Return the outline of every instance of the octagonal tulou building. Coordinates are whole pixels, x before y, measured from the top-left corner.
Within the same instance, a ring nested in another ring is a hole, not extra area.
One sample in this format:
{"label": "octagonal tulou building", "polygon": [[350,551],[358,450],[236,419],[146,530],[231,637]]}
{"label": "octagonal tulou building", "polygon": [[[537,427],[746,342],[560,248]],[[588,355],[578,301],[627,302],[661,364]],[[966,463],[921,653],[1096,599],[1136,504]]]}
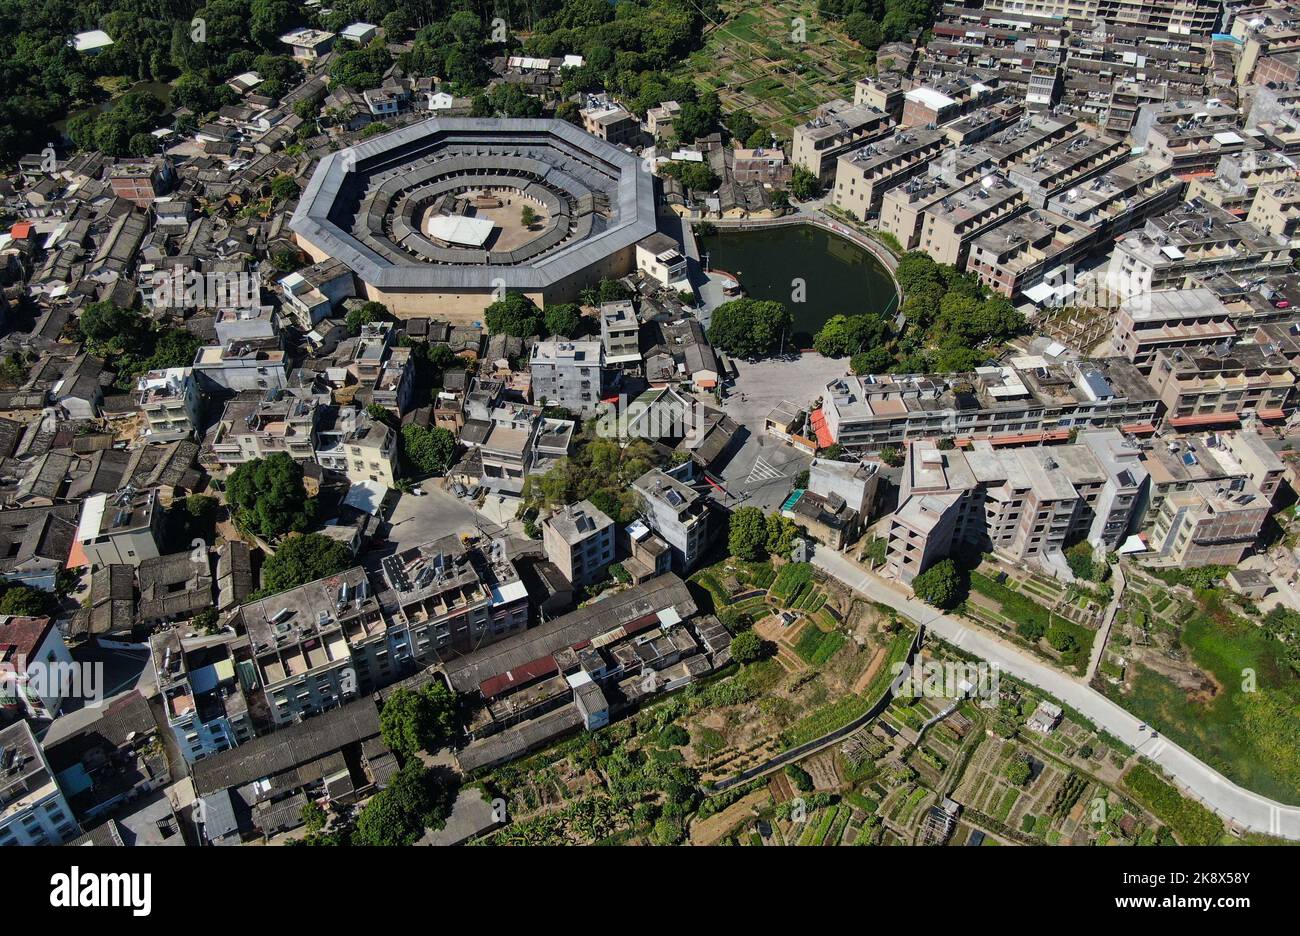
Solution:
{"label": "octagonal tulou building", "polygon": [[620,277],[635,268],[635,244],[656,232],[652,176],[637,157],[558,119],[435,118],[387,133],[321,159],[289,224],[298,243],[316,262],[334,257],[353,270],[367,298],[385,303],[398,318],[431,317],[457,323],[481,319],[483,309],[506,292],[521,292],[538,304],[575,301],[581,290],[605,277]]}

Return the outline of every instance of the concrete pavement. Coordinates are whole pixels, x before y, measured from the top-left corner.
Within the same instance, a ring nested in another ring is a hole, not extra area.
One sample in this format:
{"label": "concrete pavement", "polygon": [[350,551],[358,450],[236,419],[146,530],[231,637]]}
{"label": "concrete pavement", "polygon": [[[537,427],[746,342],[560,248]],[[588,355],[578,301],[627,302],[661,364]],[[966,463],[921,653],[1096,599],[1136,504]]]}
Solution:
{"label": "concrete pavement", "polygon": [[1126,580],[1120,565],[1116,564],[1113,568],[1113,592],[1112,599],[1105,612],[1102,624],[1094,639],[1086,672],[1086,681],[1090,682],[1095,675],[1102,660],[1112,627],[1122,603],[1123,592],[1126,586]]}
{"label": "concrete pavement", "polygon": [[998,666],[1004,671],[1056,697],[1102,729],[1159,765],[1187,794],[1244,830],[1300,841],[1300,807],[1287,806],[1240,787],[1165,737],[1153,738],[1149,731],[1140,731],[1141,721],[1084,683],[1054,669],[1014,647],[903,593],[898,587],[866,572],[863,568],[841,554],[822,547],[815,552],[812,563],[863,596],[892,607],[964,651]]}

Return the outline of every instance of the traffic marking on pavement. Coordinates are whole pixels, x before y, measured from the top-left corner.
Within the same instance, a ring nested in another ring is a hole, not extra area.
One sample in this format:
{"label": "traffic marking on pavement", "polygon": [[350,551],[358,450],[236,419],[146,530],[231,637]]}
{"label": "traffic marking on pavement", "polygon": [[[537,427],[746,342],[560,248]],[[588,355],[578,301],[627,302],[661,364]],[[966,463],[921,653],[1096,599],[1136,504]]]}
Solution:
{"label": "traffic marking on pavement", "polygon": [[746,479],[746,483],[753,483],[757,481],[772,481],[786,476],[784,473],[766,461],[763,457],[759,455]]}
{"label": "traffic marking on pavement", "polygon": [[774,481],[778,478],[785,478],[785,472],[771,464],[761,454],[754,461],[754,467],[749,469],[749,477],[745,477],[745,484],[752,484],[756,481]]}

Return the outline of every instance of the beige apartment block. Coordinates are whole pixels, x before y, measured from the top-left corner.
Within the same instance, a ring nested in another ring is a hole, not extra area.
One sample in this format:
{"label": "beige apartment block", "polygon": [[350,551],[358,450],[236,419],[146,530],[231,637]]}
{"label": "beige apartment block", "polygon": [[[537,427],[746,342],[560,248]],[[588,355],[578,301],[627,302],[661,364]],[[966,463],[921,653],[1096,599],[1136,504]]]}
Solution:
{"label": "beige apartment block", "polygon": [[821,106],[811,121],[793,128],[792,163],[814,174],[824,182],[831,182],[839,156],[889,132],[893,122],[886,112],[864,105],[854,105],[842,99],[836,99]]}
{"label": "beige apartment block", "polygon": [[1212,290],[1200,287],[1190,289],[1154,291],[1125,299],[1115,316],[1111,342],[1115,349],[1145,373],[1149,373],[1159,349],[1169,347],[1208,347],[1236,337],[1237,333],[1227,308]]}
{"label": "beige apartment block", "polygon": [[1025,194],[999,173],[991,173],[978,180],[964,185],[952,185],[940,179],[915,179],[885,194],[881,215],[881,228],[897,237],[906,249],[922,249],[938,262],[964,267],[969,242],[987,229],[1018,212],[1025,206]]}
{"label": "beige apartment block", "polygon": [[922,129],[898,130],[891,136],[866,145],[837,159],[833,199],[835,206],[862,220],[870,219],[879,214],[885,193],[924,172],[929,164],[943,152],[946,141],[941,131]]}
{"label": "beige apartment block", "polygon": [[1260,186],[1246,219],[1268,234],[1283,238],[1292,249],[1300,247],[1300,183],[1291,181]]}

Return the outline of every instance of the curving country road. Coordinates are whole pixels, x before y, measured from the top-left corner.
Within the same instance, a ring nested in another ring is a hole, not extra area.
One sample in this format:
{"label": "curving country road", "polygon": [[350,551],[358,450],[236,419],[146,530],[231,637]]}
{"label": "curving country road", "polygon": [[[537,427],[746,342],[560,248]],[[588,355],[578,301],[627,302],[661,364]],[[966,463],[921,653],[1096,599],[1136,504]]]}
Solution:
{"label": "curving country road", "polygon": [[1095,724],[1160,766],[1186,793],[1243,829],[1291,840],[1300,840],[1300,807],[1284,805],[1235,784],[1173,742],[1138,729],[1143,722],[1090,687],[1002,641],[903,593],[899,587],[871,574],[841,554],[822,548],[813,553],[812,563],[864,597],[892,607],[964,651],[998,666],[1004,671],[1055,696]]}

